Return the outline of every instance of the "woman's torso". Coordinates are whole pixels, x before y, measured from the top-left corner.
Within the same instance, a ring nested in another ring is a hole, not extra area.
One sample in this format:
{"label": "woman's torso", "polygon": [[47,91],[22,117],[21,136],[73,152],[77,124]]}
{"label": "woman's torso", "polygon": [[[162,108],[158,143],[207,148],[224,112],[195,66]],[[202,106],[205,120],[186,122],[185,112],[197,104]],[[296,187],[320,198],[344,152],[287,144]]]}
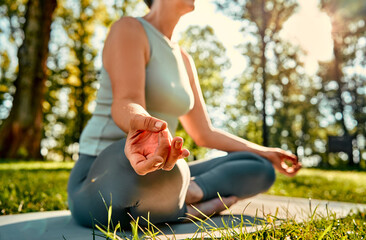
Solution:
{"label": "woman's torso", "polygon": [[[173,43],[143,18],[138,18],[145,30],[150,46],[150,59],[145,68],[146,74],[145,94],[147,111],[153,116],[163,120],[167,122],[170,132],[174,135],[178,122],[178,117],[185,114],[193,107],[194,99],[189,80],[179,45]],[[83,132],[80,139],[80,153],[97,156],[101,151],[114,142],[127,136],[114,122],[111,115],[111,107],[113,100],[111,83],[108,73],[103,67],[99,78],[100,86],[97,96],[95,110]]]}

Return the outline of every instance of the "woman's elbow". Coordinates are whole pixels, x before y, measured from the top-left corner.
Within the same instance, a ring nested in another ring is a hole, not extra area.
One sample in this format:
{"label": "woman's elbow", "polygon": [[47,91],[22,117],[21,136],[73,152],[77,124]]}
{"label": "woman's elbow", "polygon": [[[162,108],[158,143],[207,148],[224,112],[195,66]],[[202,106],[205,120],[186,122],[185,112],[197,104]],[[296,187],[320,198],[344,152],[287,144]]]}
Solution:
{"label": "woman's elbow", "polygon": [[193,137],[194,142],[199,146],[202,147],[210,147],[210,142],[212,138],[211,135],[212,130],[210,129],[206,131],[200,131],[197,135]]}
{"label": "woman's elbow", "polygon": [[197,146],[202,147],[206,147],[207,143],[203,140],[205,139],[197,138],[199,139],[194,139],[194,143],[195,142]]}

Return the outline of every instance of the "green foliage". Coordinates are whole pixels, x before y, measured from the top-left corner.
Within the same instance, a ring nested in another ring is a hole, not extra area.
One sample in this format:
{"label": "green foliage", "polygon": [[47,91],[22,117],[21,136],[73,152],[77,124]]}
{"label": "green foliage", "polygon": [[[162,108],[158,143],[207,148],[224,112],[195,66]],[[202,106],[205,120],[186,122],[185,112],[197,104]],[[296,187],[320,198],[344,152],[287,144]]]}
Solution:
{"label": "green foliage", "polygon": [[[100,33],[104,34],[102,39],[103,43],[107,33],[107,28],[114,21],[120,17],[134,11],[133,6],[137,6],[140,1],[136,0],[116,1],[113,3],[105,3],[102,1],[83,0],[78,2],[60,1],[58,7],[55,18],[51,42],[51,52],[48,64],[50,71],[50,76],[46,84],[48,88],[46,95],[46,101],[43,105],[44,109],[44,117],[45,125],[44,129],[43,154],[47,154],[48,159],[68,160],[77,158],[78,148],[78,144],[82,130],[90,118],[95,106],[96,91],[99,85],[98,81],[101,59],[98,55],[101,51],[102,44],[96,45]],[[60,41],[60,34],[67,38]]]}
{"label": "green foliage", "polygon": [[209,26],[201,27],[192,25],[183,33],[179,42],[180,46],[190,54],[194,61],[205,101],[208,106],[219,106],[221,97],[223,92],[223,83],[224,79],[222,75],[223,71],[227,69],[230,65],[229,61],[226,55],[226,50],[221,42],[216,37],[213,29]]}
{"label": "green foliage", "polygon": [[269,139],[270,145],[283,148],[283,149],[290,150],[295,153],[301,158],[318,154],[324,154],[326,150],[326,142],[327,136],[325,130],[320,128],[319,118],[322,114],[319,110],[319,104],[320,100],[318,79],[314,79],[306,75],[300,59],[302,51],[286,42],[278,42],[275,51],[276,71],[271,73],[270,84],[274,91],[269,90],[271,102],[273,102],[274,113],[270,114],[273,119],[273,123],[270,127],[270,134]]}
{"label": "green foliage", "polygon": [[[182,48],[186,50],[191,56],[197,69],[197,72],[204,99],[209,109],[219,108],[222,101],[223,85],[224,79],[222,75],[223,71],[228,68],[230,64],[226,55],[226,51],[223,45],[217,38],[212,28],[208,26],[202,28],[198,26],[190,26],[182,35],[179,42]],[[175,134],[184,138],[184,147],[190,150],[191,153],[190,160],[203,158],[207,152],[207,149],[197,146],[194,142],[188,135],[180,124]],[[214,119],[212,119],[213,123],[215,124]]]}
{"label": "green foliage", "polygon": [[12,86],[12,81],[14,80],[14,76],[10,77],[8,76],[10,71],[10,58],[8,52],[5,50],[0,50],[0,103],[0,122],[7,117],[9,111],[10,111],[9,107],[9,103],[12,99],[11,95],[15,92],[10,89],[14,86]]}
{"label": "green foliage", "polygon": [[[231,120],[223,124],[213,121],[214,125],[225,125],[230,132],[257,143],[263,143],[263,110],[265,105],[268,130],[268,145],[287,149],[298,154],[300,159],[318,155],[326,166],[332,163],[341,166],[345,163],[337,154],[328,156],[326,152],[327,142],[327,135],[341,135],[347,132],[356,137],[360,155],[364,157],[366,153],[366,80],[364,71],[366,51],[365,42],[366,37],[365,10],[363,2],[358,0],[320,1],[320,6],[330,17],[333,29],[334,53],[335,58],[329,63],[321,63],[318,75],[313,77],[307,76],[301,62],[301,58],[304,54],[301,50],[283,41],[279,34],[284,24],[297,9],[297,1],[293,0],[234,1],[228,0],[215,0],[222,11],[233,18],[242,22],[242,32],[246,40],[239,48],[242,53],[247,59],[248,64],[241,75],[231,82],[230,93],[236,93],[237,102],[231,106],[225,106],[223,99],[223,78],[222,73],[229,65],[224,48],[209,26],[202,28],[192,25],[182,36],[181,45],[191,54],[196,64],[202,90],[210,112],[223,109],[226,118]],[[141,14],[148,11],[141,0],[125,0],[108,2],[87,0],[75,1],[60,0],[52,26],[52,33],[50,45],[50,55],[47,65],[49,69],[49,78],[46,83],[46,100],[43,104],[44,118],[43,154],[48,154],[49,159],[71,159],[77,157],[77,143],[82,129],[90,117],[93,109],[100,63],[100,47],[95,44],[99,35],[105,35],[112,22],[125,15]],[[22,43],[24,35],[22,29],[25,19],[27,0],[0,0],[0,32],[7,43],[0,46],[0,123],[8,116],[16,89],[13,83],[18,73],[17,61],[11,50],[16,50]],[[191,150],[194,158],[202,158],[208,150],[202,148],[198,148],[180,127],[177,133],[185,138],[185,146]]]}
{"label": "green foliage", "polygon": [[[365,11],[365,5],[360,1],[347,1],[340,0],[336,1],[322,0],[320,3],[321,9],[327,13],[330,18],[332,26],[333,52],[333,59],[329,62],[325,63],[321,63],[318,74],[322,80],[322,87],[321,92],[324,97],[320,103],[324,110],[325,107],[330,108],[331,116],[327,116],[327,126],[328,134],[337,136],[346,135],[353,135],[356,139],[355,143],[360,151],[360,159],[366,160],[361,155],[365,153],[366,115],[366,110],[364,107],[366,103],[366,93],[365,89],[366,82],[365,73],[359,70],[364,68],[366,59],[366,46],[365,42],[366,36],[366,16],[360,12]],[[349,164],[353,166],[353,162],[348,159]],[[335,162],[343,162],[338,158]]]}
{"label": "green foliage", "polygon": [[[56,39],[53,38],[51,43],[55,50],[51,52],[49,63],[51,72],[49,80],[47,81],[48,89],[46,100],[44,104],[45,132],[45,136],[49,141],[54,140],[54,146],[48,148],[51,157],[55,158],[54,154],[57,154],[64,159],[76,158],[77,150],[74,143],[78,142],[82,131],[91,115],[89,107],[95,98],[97,76],[97,72],[94,62],[98,51],[93,45],[97,24],[105,24],[107,14],[105,5],[100,1],[95,1],[85,0],[78,3],[74,2],[71,4],[65,1],[60,1],[57,11],[55,22],[59,23],[67,37],[67,41],[58,41],[58,35],[53,35]],[[60,59],[60,50],[69,53]],[[105,16],[97,18],[94,16]],[[56,31],[61,31],[61,29],[57,29]]]}
{"label": "green foliage", "polygon": [[13,58],[16,58],[12,54],[11,48],[18,49],[23,40],[23,34],[22,27],[25,21],[25,7],[28,0],[0,0],[0,19],[2,23],[0,26],[0,34],[8,41],[7,44],[0,45],[0,126],[4,118],[5,119],[8,115],[11,107],[12,97],[15,92],[15,87],[13,83],[16,77],[18,71],[17,64],[14,64]]}
{"label": "green foliage", "polygon": [[143,13],[143,11],[148,11],[148,9],[144,3],[143,4],[143,0],[114,0],[110,10],[107,12],[111,13],[109,15],[109,22],[106,22],[106,26],[108,26],[113,22],[117,20],[121,17],[128,15],[131,15],[137,12],[139,12]]}
{"label": "green foliage", "polygon": [[365,17],[366,11],[366,7],[365,3],[361,0],[321,0],[320,3],[322,5],[323,9],[324,7],[333,12],[338,12],[342,17],[349,18],[361,18]]}
{"label": "green foliage", "polygon": [[[81,131],[90,117],[92,109],[91,105],[95,97],[97,85],[96,81],[98,74],[97,63],[97,55],[100,48],[96,49],[96,37],[107,27],[121,16],[137,11],[143,11],[146,7],[136,11],[135,7],[145,5],[139,0],[125,0],[106,3],[100,0],[93,1],[89,0],[75,1],[59,0],[57,9],[52,26],[51,40],[49,45],[50,55],[47,65],[49,69],[49,78],[46,82],[45,102],[43,103],[44,121],[42,148],[42,155],[48,154],[49,159],[69,159],[76,156],[77,146]],[[13,82],[16,78],[18,70],[16,56],[11,55],[13,47],[16,51],[22,42],[24,37],[22,27],[25,22],[25,14],[28,0],[18,0],[14,1],[0,0],[0,19],[2,23],[0,27],[0,33],[5,35],[6,44],[0,46],[0,124],[8,115],[12,106],[13,96],[16,89]]]}
{"label": "green foliage", "polygon": [[[231,132],[256,143],[264,143],[264,138],[268,138],[268,145],[278,147],[298,153],[298,149],[308,149],[312,151],[301,152],[300,157],[320,152],[325,153],[325,147],[316,148],[314,142],[318,139],[322,139],[324,147],[326,134],[319,134],[318,128],[319,124],[318,119],[319,111],[317,105],[317,96],[319,85],[313,84],[314,80],[306,75],[300,59],[304,54],[300,49],[281,39],[280,32],[284,24],[297,9],[297,3],[291,0],[287,1],[268,0],[258,1],[218,1],[217,2],[222,11],[237,20],[241,20],[243,24],[242,31],[247,40],[240,47],[243,55],[247,58],[248,64],[242,75],[235,80],[239,83],[236,90],[237,94],[237,103],[226,109],[232,113],[232,121],[228,121],[228,127]],[[264,133],[265,129],[263,119],[265,114],[268,133]]]}
{"label": "green foliage", "polygon": [[[234,86],[237,93],[237,103],[227,109],[231,114],[231,120],[227,122],[229,131],[257,143],[262,143],[266,135],[263,121],[264,117],[268,125],[268,145],[282,148],[297,153],[300,159],[306,158],[310,156],[319,156],[322,160],[322,165],[329,166],[330,161],[326,152],[328,135],[336,135],[351,134],[357,137],[357,143],[362,155],[365,151],[366,112],[364,107],[366,103],[365,76],[360,70],[365,64],[365,33],[366,26],[364,14],[348,14],[363,11],[361,1],[336,1],[322,0],[320,5],[327,13],[331,19],[332,25],[332,36],[334,44],[334,59],[329,63],[322,63],[317,76],[309,76],[305,73],[301,59],[305,53],[280,38],[280,32],[285,22],[297,10],[297,3],[291,0],[287,1],[268,0],[256,1],[242,1],[216,0],[217,4],[222,11],[231,17],[242,22],[242,32],[246,37],[240,48],[248,61],[248,65],[241,76],[235,80],[240,84]],[[339,158],[334,163],[343,163]]]}

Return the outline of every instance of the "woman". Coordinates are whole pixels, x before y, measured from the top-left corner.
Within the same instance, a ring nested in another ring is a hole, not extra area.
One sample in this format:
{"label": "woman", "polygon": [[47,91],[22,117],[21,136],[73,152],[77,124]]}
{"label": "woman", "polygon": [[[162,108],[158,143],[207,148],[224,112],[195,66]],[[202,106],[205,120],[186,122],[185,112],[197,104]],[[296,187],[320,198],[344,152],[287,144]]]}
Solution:
{"label": "woman", "polygon": [[[114,23],[106,40],[103,52],[103,65],[95,112],[83,132],[80,142],[80,157],[70,176],[68,188],[70,210],[78,223],[87,226],[92,226],[94,222],[107,223],[107,211],[105,205],[111,204],[113,210],[112,219],[115,223],[120,222],[123,227],[128,227],[131,217],[148,216],[152,223],[177,221],[188,213],[197,216],[201,215],[191,207],[192,203],[205,214],[218,213],[225,208],[218,198],[217,193],[221,195],[225,204],[229,206],[241,198],[246,198],[267,190],[273,184],[275,176],[273,167],[286,175],[293,176],[301,168],[295,156],[280,149],[263,147],[214,128],[209,119],[202,96],[195,67],[189,55],[176,44],[170,41],[173,30],[182,15],[194,10],[194,0],[145,0],[151,11],[142,18],[125,17]],[[184,159],[190,152],[182,148],[183,138],[173,136],[179,119],[188,133],[198,145],[229,152],[228,156],[202,161],[198,161],[188,166]],[[283,163],[286,159],[293,163],[292,168]]]}

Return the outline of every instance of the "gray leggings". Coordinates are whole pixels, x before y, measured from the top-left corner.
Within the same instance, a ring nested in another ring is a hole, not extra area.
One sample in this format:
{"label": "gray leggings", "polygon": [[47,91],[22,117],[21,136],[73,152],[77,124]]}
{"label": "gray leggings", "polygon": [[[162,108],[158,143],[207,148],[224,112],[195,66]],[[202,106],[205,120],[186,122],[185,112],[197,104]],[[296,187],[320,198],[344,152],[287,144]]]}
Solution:
{"label": "gray leggings", "polygon": [[[70,175],[68,186],[68,197],[69,207],[74,218],[79,224],[90,227],[94,224],[100,224],[107,225],[108,219],[108,212],[105,205],[112,206],[112,220],[114,224],[120,223],[123,228],[130,227],[131,216],[135,219],[140,216],[147,218],[153,223],[174,222],[185,216],[187,209],[184,201],[191,177],[203,189],[205,201],[217,197],[217,193],[224,197],[234,195],[240,198],[246,198],[267,190],[273,183],[275,179],[275,173],[271,163],[267,160],[252,153],[244,152],[236,152],[230,153],[226,156],[207,160],[196,161],[188,165],[183,159],[178,160],[174,168],[170,171],[159,170],[144,176],[137,175],[131,166],[124,153],[125,138],[110,145],[97,156],[81,154]],[[139,225],[145,225],[146,221],[139,221]]]}

